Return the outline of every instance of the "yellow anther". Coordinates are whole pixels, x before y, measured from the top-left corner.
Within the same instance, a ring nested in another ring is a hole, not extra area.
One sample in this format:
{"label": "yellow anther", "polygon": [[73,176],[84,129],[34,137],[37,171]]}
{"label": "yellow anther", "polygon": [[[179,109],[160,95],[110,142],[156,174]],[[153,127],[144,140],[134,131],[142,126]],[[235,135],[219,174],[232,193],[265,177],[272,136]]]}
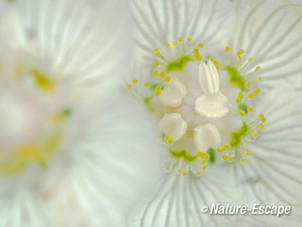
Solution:
{"label": "yellow anther", "polygon": [[256,138],[258,137],[258,134],[253,134],[253,137]]}
{"label": "yellow anther", "polygon": [[165,44],[165,46],[167,49],[170,48],[170,44],[166,43],[168,44]]}
{"label": "yellow anther", "polygon": [[249,58],[248,60],[250,63],[254,61],[253,58]]}
{"label": "yellow anther", "polygon": [[266,119],[264,118],[260,120],[263,122],[261,123],[266,123]]}
{"label": "yellow anther", "polygon": [[212,57],[210,57],[209,60],[214,61],[214,58]]}
{"label": "yellow anther", "polygon": [[245,116],[245,112],[242,110],[238,110],[238,114],[240,117],[244,117]]}
{"label": "yellow anther", "polygon": [[229,147],[228,145],[224,145],[222,149],[224,150],[222,151],[226,151]]}
{"label": "yellow anther", "polygon": [[164,141],[165,139],[166,143],[170,145],[173,144],[173,139],[168,136],[165,136]]}
{"label": "yellow anther", "polygon": [[166,77],[165,80],[166,84],[167,83],[172,79],[170,77]]}
{"label": "yellow anther", "polygon": [[151,83],[147,82],[143,84],[145,85],[144,86],[147,88],[151,85],[149,84]]}
{"label": "yellow anther", "polygon": [[206,160],[202,160],[201,163],[203,165],[204,165],[208,162]]}
{"label": "yellow anther", "polygon": [[173,41],[172,44],[175,46],[178,44],[177,41]]}
{"label": "yellow anther", "polygon": [[252,93],[251,92],[248,96],[249,99],[253,99],[253,97],[254,97]]}
{"label": "yellow anther", "polygon": [[159,61],[156,61],[154,64],[155,67],[158,67],[160,63]]}
{"label": "yellow anther", "polygon": [[155,91],[154,94],[156,96],[160,96],[161,92],[159,91]]}
{"label": "yellow anther", "polygon": [[245,162],[245,160],[246,159],[242,158],[241,157],[240,162],[244,163],[242,162]]}
{"label": "yellow anther", "polygon": [[240,92],[238,95],[238,99],[243,99],[244,95]]}
{"label": "yellow anther", "polygon": [[264,125],[263,124],[259,124],[258,127],[259,129],[263,130],[264,129]]}
{"label": "yellow anther", "polygon": [[241,102],[242,100],[237,98],[236,101],[237,104],[241,104]]}
{"label": "yellow anther", "polygon": [[255,91],[257,95],[261,92],[259,88],[258,87]]}
{"label": "yellow anther", "polygon": [[249,113],[253,112],[253,108],[252,107],[248,107],[247,109]]}
{"label": "yellow anther", "polygon": [[199,54],[199,49],[193,49],[193,54]]}
{"label": "yellow anther", "polygon": [[182,37],[178,37],[178,41],[181,42],[182,42],[183,38],[182,40]]}
{"label": "yellow anther", "polygon": [[197,55],[194,55],[196,61],[201,61],[202,59],[202,58],[199,54],[195,54]]}
{"label": "yellow anther", "polygon": [[135,78],[133,81],[134,84],[137,84],[138,82],[137,78],[136,80]]}
{"label": "yellow anther", "polygon": [[199,48],[203,48],[205,46],[201,43],[199,43],[198,46]]}
{"label": "yellow anther", "polygon": [[228,161],[231,162],[233,161],[233,157],[231,155],[229,158],[228,156]]}
{"label": "yellow anther", "polygon": [[188,41],[190,42],[192,39],[191,37],[188,37],[187,40]]}
{"label": "yellow anther", "polygon": [[259,66],[257,66],[255,70],[255,72],[257,72],[261,70],[261,67]]}
{"label": "yellow anther", "polygon": [[202,166],[202,170],[204,170],[204,172],[207,168],[207,166]]}
{"label": "yellow anther", "polygon": [[220,153],[224,152],[223,151],[222,148],[217,148],[217,152]]}
{"label": "yellow anther", "polygon": [[179,169],[177,170],[178,174],[181,174],[183,172],[181,171],[183,170]]}
{"label": "yellow anther", "polygon": [[227,160],[228,156],[227,158],[227,155],[223,155],[222,158],[223,160]]}
{"label": "yellow anther", "polygon": [[228,52],[230,51],[230,47],[225,47],[225,51]]}
{"label": "yellow anther", "polygon": [[158,52],[156,52],[155,55],[156,57],[160,57],[160,53]]}
{"label": "yellow anther", "polygon": [[240,56],[244,53],[244,50],[242,49],[237,52],[237,56],[241,57]]}
{"label": "yellow anther", "polygon": [[246,155],[248,155],[248,157],[251,153],[246,147]]}
{"label": "yellow anther", "polygon": [[187,172],[183,172],[183,176],[188,176],[188,173]]}
{"label": "yellow anther", "polygon": [[205,158],[205,154],[203,152],[199,151],[198,153],[197,151],[197,156],[203,159]]}
{"label": "yellow anther", "polygon": [[164,78],[165,76],[165,72],[160,72],[160,78]]}
{"label": "yellow anther", "polygon": [[201,174],[200,170],[199,172],[198,170],[196,173],[197,176],[200,176]]}
{"label": "yellow anther", "polygon": [[153,73],[154,76],[157,76],[159,72],[156,70],[154,70]]}
{"label": "yellow anther", "polygon": [[129,83],[127,87],[129,88],[127,89],[129,89],[133,88],[132,87],[131,83],[130,85]]}
{"label": "yellow anther", "polygon": [[219,69],[219,65],[222,64],[218,61],[214,61],[214,64],[217,70]]}
{"label": "yellow anther", "polygon": [[163,88],[159,85],[158,84],[155,88],[155,91],[161,91],[161,88]]}
{"label": "yellow anther", "polygon": [[155,47],[154,52],[158,52],[159,50],[160,49],[156,48]]}
{"label": "yellow anther", "polygon": [[207,160],[211,157],[210,156],[209,154],[204,154],[204,159]]}

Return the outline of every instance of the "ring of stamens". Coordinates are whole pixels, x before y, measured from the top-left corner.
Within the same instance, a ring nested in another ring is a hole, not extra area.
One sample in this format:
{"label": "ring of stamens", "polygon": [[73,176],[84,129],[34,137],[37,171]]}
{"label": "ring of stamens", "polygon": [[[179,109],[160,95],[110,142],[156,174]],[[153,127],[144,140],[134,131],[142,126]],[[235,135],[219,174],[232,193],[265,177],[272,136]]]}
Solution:
{"label": "ring of stamens", "polygon": [[[240,162],[245,162],[245,156],[252,154],[247,147],[247,143],[253,142],[257,139],[264,127],[266,120],[262,113],[257,119],[249,123],[249,116],[254,111],[252,106],[248,106],[249,101],[259,96],[261,92],[257,84],[262,81],[262,77],[255,77],[261,69],[259,65],[252,71],[242,76],[242,71],[248,66],[246,65],[253,63],[254,59],[250,57],[245,65],[241,66],[244,50],[239,50],[236,54],[232,52],[230,47],[226,47],[225,51],[229,56],[230,64],[226,64],[218,61],[211,57],[204,59],[199,51],[205,46],[200,42],[197,48],[193,48],[189,45],[192,40],[191,36],[186,39],[180,37],[171,43],[167,43],[163,49],[155,48],[154,53],[156,60],[154,63],[153,77],[150,81],[142,83],[147,92],[137,92],[139,88],[137,79],[133,80],[133,84],[128,84],[128,88],[138,97],[142,97],[146,105],[149,109],[154,111],[160,96],[165,87],[174,77],[169,74],[183,70],[189,62],[212,61],[217,69],[227,71],[229,78],[229,82],[240,90],[235,101],[238,107],[237,117],[242,118],[242,125],[238,130],[231,133],[231,141],[226,141],[222,142],[223,145],[214,150],[222,154],[222,159],[231,162],[240,157]],[[207,160],[211,158],[211,154],[198,151],[193,155],[185,149],[177,151],[172,150],[174,140],[165,134],[163,140],[169,148],[171,158],[169,168],[164,170],[169,172],[173,170],[176,163],[180,162],[184,163],[185,168],[177,170],[178,174],[185,176],[190,172],[198,176],[201,175],[201,171],[207,169]],[[200,170],[195,168],[198,161],[203,166]],[[137,90],[133,89],[135,85]],[[147,94],[143,96],[140,94]],[[201,160],[197,161],[198,158]]]}

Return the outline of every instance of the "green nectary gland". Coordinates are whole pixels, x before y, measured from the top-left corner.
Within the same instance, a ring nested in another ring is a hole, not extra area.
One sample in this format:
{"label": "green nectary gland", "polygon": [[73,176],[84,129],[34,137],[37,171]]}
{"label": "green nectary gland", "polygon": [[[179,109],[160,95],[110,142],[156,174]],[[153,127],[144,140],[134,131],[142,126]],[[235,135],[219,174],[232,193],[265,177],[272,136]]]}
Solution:
{"label": "green nectary gland", "polygon": [[246,115],[247,113],[248,115],[248,108],[246,104],[239,104],[238,107],[238,109],[244,111]]}
{"label": "green nectary gland", "polygon": [[209,148],[207,151],[207,152],[210,156],[209,161],[210,163],[214,163],[216,159],[216,157],[215,150],[213,148]]}
{"label": "green nectary gland", "polygon": [[243,123],[243,126],[237,131],[232,133],[230,145],[231,147],[235,147],[235,148],[239,146],[240,146],[241,142],[241,139],[246,136],[247,136],[249,131],[248,127],[246,123]]}
{"label": "green nectary gland", "polygon": [[153,97],[154,96],[149,96],[144,98],[144,103],[151,112],[154,112],[154,108],[152,106],[151,101]]}
{"label": "green nectary gland", "polygon": [[168,72],[183,71],[183,70],[187,63],[194,60],[191,56],[185,55],[184,55],[180,57],[175,60],[168,62],[166,67],[166,71]]}
{"label": "green nectary gland", "polygon": [[176,159],[183,158],[185,162],[194,162],[197,158],[196,154],[195,156],[190,155],[185,149],[178,151],[173,151],[171,148],[170,150],[170,155],[174,158]]}
{"label": "green nectary gland", "polygon": [[230,83],[236,86],[243,92],[247,92],[249,89],[250,85],[245,79],[243,76],[241,76],[236,67],[234,67],[229,65],[225,67],[225,71],[226,69],[228,72]]}

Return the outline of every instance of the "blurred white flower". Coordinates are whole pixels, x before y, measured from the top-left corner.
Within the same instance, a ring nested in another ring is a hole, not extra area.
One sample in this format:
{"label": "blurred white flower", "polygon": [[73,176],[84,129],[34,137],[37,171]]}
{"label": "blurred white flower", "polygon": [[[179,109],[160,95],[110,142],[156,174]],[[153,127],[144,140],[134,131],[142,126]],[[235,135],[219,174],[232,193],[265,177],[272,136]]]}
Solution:
{"label": "blurred white flower", "polygon": [[[301,93],[295,92],[301,83],[301,65],[296,63],[302,59],[300,37],[302,9],[300,5],[286,1],[249,1],[249,5],[238,1],[232,3],[225,1],[138,1],[134,0],[132,6],[133,17],[137,27],[135,39],[137,45],[133,73],[128,87],[132,93],[142,101],[158,121],[158,126],[165,148],[167,162],[164,167],[169,174],[163,174],[164,182],[142,215],[141,226],[189,226],[204,225],[209,223],[215,224],[215,217],[201,216],[198,208],[203,205],[209,205],[213,203],[248,203],[259,202],[266,205],[285,204],[300,206],[302,199],[298,191],[302,190],[301,173],[301,158],[298,151],[302,141],[299,137],[302,128],[301,107],[295,100]],[[234,193],[240,196],[238,200],[223,200],[218,192],[207,201],[208,188],[199,186],[210,184],[219,191],[231,187],[226,183],[235,181],[230,194]],[[225,167],[221,172],[221,184],[217,186],[204,178],[221,167]],[[190,187],[198,193],[193,197],[186,187]],[[188,179],[181,180],[175,176],[175,171]],[[221,222],[228,222],[227,217]],[[184,204],[191,204],[191,208]],[[159,215],[158,209],[162,210]]]}
{"label": "blurred white flower", "polygon": [[152,153],[155,143],[149,133],[138,126],[149,121],[144,116],[144,111],[135,105],[133,100],[125,95],[118,86],[122,71],[128,64],[130,34],[124,31],[129,29],[127,13],[119,1],[58,1],[47,1],[31,0],[25,1],[1,2],[0,47],[0,127],[0,226],[114,226],[122,226],[125,222],[125,215],[137,199],[144,195],[152,185],[155,173],[154,166],[158,164],[157,156]]}

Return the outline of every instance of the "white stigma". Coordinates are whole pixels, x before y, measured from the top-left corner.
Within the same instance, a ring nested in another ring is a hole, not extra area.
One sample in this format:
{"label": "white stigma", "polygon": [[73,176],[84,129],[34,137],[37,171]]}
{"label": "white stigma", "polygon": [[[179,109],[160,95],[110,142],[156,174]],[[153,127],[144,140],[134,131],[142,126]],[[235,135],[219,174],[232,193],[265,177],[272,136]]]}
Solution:
{"label": "white stigma", "polygon": [[187,93],[186,87],[176,79],[174,78],[167,84],[165,88],[161,93],[160,97],[159,97],[162,102],[167,105],[173,107],[177,107],[180,105],[181,105],[183,97],[185,97]]}

